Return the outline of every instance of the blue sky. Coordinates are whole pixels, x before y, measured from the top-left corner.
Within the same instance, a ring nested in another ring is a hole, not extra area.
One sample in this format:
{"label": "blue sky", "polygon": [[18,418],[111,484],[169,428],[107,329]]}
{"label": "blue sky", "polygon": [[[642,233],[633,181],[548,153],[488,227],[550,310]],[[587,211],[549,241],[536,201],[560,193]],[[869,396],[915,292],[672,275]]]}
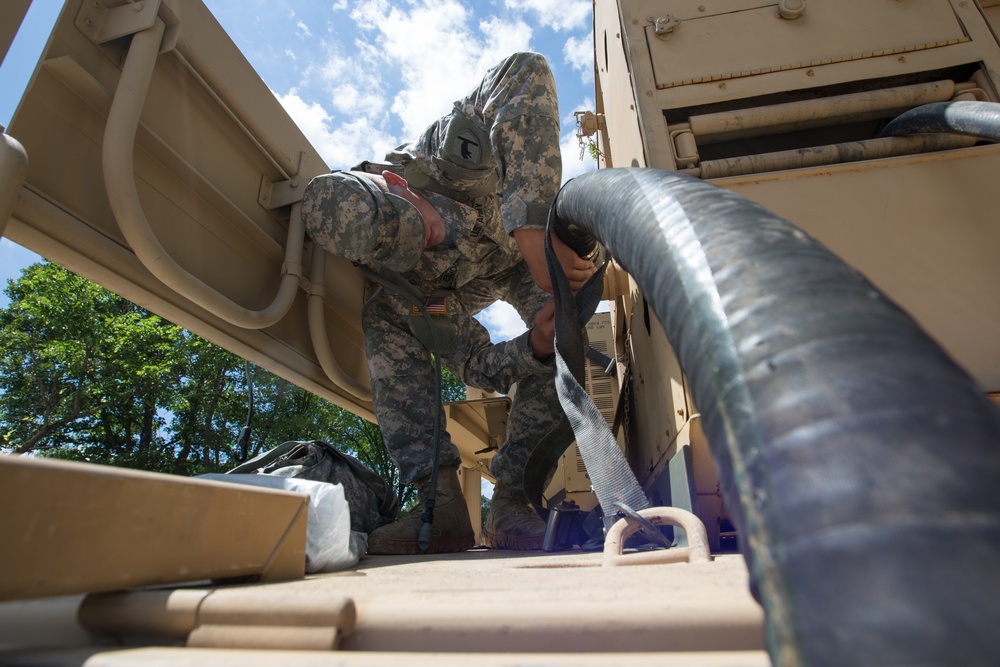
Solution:
{"label": "blue sky", "polygon": [[[594,109],[591,0],[395,0],[312,0],[203,0],[332,169],[345,168],[365,159],[381,159],[387,150],[418,134],[428,123],[448,111],[452,102],[474,86],[488,66],[515,50],[533,50],[546,56],[556,76],[560,102],[564,179],[596,167],[588,156],[581,160],[572,112]],[[35,0],[0,72],[0,124],[7,126],[62,4],[61,0]],[[496,339],[511,337],[524,329],[511,308],[498,305],[480,317]],[[0,285],[38,257],[5,239],[0,242]],[[6,297],[0,294],[0,307],[6,306]]]}

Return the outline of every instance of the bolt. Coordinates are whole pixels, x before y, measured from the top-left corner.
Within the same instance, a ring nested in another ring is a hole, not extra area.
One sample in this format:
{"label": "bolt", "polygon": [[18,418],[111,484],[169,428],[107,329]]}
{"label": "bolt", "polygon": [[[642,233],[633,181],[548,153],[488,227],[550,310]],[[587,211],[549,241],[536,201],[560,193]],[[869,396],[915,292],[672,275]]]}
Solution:
{"label": "bolt", "polygon": [[637,19],[633,19],[632,22],[633,25],[637,25],[639,24],[639,20]]}
{"label": "bolt", "polygon": [[898,62],[903,63],[907,62],[905,56],[901,56],[898,58]]}
{"label": "bolt", "polygon": [[706,9],[704,5],[701,5],[698,7],[698,11],[703,13],[704,11],[705,13]]}
{"label": "bolt", "polygon": [[725,90],[727,86],[726,87],[726,83],[723,82],[718,85],[718,88],[721,90]]}
{"label": "bolt", "polygon": [[652,97],[653,96],[653,92],[651,91],[646,91],[645,95],[648,97]]}
{"label": "bolt", "polygon": [[806,75],[810,77],[814,76],[814,70],[810,69],[811,70],[807,70]]}
{"label": "bolt", "polygon": [[289,186],[291,188],[297,188],[299,185],[299,181],[297,180],[291,180]]}
{"label": "bolt", "polygon": [[92,20],[90,18],[86,18],[84,21],[85,25],[90,26],[94,25],[93,24]]}
{"label": "bolt", "polygon": [[684,409],[678,409],[677,412],[678,415],[683,417],[684,415]]}

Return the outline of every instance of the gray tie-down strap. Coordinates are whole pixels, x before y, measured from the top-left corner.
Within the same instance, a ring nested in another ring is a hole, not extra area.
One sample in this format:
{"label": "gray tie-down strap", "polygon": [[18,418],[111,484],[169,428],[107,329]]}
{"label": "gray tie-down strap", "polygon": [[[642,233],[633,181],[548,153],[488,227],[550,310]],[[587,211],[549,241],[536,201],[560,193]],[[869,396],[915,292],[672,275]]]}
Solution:
{"label": "gray tie-down strap", "polygon": [[574,297],[566,277],[554,253],[550,239],[553,217],[550,213],[545,240],[546,257],[555,296],[556,362],[556,388],[569,425],[561,425],[535,449],[525,472],[525,491],[531,501],[539,505],[544,478],[575,435],[591,484],[603,511],[605,531],[618,519],[617,502],[635,510],[644,509],[650,505],[608,425],[584,388],[586,345],[582,326],[592,316],[599,302],[603,286],[603,266]]}

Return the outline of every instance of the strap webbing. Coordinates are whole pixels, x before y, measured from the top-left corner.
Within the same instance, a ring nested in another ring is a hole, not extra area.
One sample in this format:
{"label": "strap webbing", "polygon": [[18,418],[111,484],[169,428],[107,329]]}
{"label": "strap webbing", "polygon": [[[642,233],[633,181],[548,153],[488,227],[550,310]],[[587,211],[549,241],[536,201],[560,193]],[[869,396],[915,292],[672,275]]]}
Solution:
{"label": "strap webbing", "polygon": [[[636,510],[650,507],[649,503],[607,423],[584,389],[586,347],[583,334],[583,323],[592,315],[593,309],[586,311],[580,305],[589,306],[595,295],[585,294],[593,281],[589,281],[574,300],[569,283],[555,255],[550,238],[554,218],[555,204],[550,213],[545,240],[546,257],[555,296],[556,364],[556,385],[560,401],[574,433],[594,491],[604,514],[605,531],[617,520],[616,501]],[[601,296],[598,291],[592,308]],[[582,296],[585,303],[579,304]]]}

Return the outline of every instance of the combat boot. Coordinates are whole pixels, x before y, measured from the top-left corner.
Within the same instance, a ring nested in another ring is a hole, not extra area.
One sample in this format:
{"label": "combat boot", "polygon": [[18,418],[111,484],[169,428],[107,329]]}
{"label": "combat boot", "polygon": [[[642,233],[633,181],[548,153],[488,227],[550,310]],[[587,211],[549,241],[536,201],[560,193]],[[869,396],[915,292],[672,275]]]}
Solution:
{"label": "combat boot", "polygon": [[[475,539],[465,500],[461,489],[457,467],[439,468],[435,505],[429,547],[425,553],[442,553],[464,551],[475,546]],[[378,528],[369,535],[367,553],[377,555],[413,555],[421,553],[418,541],[423,522],[421,516],[424,510],[424,502],[429,491],[430,477],[417,481],[418,503],[402,520]]]}
{"label": "combat boot", "polygon": [[499,482],[495,487],[483,536],[487,547],[495,549],[524,550],[536,550],[541,549],[545,532],[546,524],[535,512],[521,489]]}

